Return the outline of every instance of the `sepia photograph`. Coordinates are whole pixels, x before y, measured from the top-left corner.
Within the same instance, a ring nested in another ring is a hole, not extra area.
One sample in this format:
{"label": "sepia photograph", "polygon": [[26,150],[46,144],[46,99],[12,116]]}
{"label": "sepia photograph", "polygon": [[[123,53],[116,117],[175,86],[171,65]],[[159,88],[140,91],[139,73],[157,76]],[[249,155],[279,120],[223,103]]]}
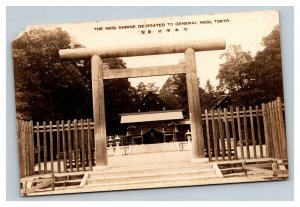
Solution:
{"label": "sepia photograph", "polygon": [[20,180],[20,195],[29,196],[160,188],[271,181],[277,182],[287,180],[289,175],[288,166],[286,126],[280,35],[280,13],[274,10],[260,11],[132,19],[39,25],[28,25],[15,39],[12,43],[18,147]]}

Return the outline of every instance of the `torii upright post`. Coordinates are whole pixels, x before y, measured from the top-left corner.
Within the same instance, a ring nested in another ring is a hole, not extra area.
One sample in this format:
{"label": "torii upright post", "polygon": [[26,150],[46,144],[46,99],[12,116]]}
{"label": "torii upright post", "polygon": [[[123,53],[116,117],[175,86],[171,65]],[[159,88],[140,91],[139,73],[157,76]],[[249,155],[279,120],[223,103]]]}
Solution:
{"label": "torii upright post", "polygon": [[186,81],[187,85],[189,113],[190,123],[192,138],[192,146],[193,158],[190,162],[209,162],[208,158],[205,158],[205,150],[203,132],[202,125],[201,112],[199,92],[199,82],[197,76],[197,72],[195,56],[195,51],[191,48],[185,49],[186,74]]}
{"label": "torii upright post", "polygon": [[103,166],[101,167],[108,165],[107,158],[107,150],[106,131],[105,110],[104,89],[103,74],[102,69],[103,71],[103,66],[101,58],[97,55],[93,55],[91,59],[91,63],[92,85],[93,106],[94,128],[95,149],[96,167]]}

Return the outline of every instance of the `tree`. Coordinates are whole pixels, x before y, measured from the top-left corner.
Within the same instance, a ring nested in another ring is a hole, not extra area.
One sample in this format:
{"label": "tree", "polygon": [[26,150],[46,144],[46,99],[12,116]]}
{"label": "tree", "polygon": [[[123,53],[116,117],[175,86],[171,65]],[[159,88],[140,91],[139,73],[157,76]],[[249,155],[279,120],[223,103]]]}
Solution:
{"label": "tree", "polygon": [[270,34],[262,39],[262,45],[266,47],[261,51],[256,54],[255,58],[251,67],[252,69],[252,76],[255,81],[255,86],[253,86],[253,89],[258,91],[262,94],[259,102],[267,102],[276,99],[276,97],[281,97],[283,100],[283,86],[282,65],[281,58],[280,35],[280,30],[279,25],[276,25]]}
{"label": "tree", "polygon": [[266,47],[261,51],[258,52],[254,58],[252,58],[249,52],[243,52],[240,46],[232,46],[220,57],[225,59],[225,63],[221,64],[219,73],[217,77],[220,80],[218,90],[230,94],[235,105],[255,105],[270,101],[279,96],[283,98],[283,88],[282,73],[281,60],[280,37],[279,25],[277,25],[270,34],[262,39],[262,45]]}
{"label": "tree", "polygon": [[238,91],[242,90],[246,88],[249,81],[249,66],[251,63],[252,59],[251,55],[249,51],[247,52],[242,51],[241,46],[237,45],[232,45],[219,57],[225,59],[225,63],[221,64],[219,72],[217,76],[217,79],[219,79],[219,83],[218,90],[225,91],[229,93],[234,93]]}
{"label": "tree", "polygon": [[[132,98],[134,94],[133,93],[130,83],[126,77],[121,79],[113,79],[104,81],[105,105],[106,117],[107,135],[111,135],[123,133],[126,129],[120,124],[120,118],[119,114],[124,113],[132,112],[134,109],[134,103]],[[126,68],[126,63],[122,59],[118,58],[111,58],[107,59],[103,59],[103,62],[106,68],[111,69],[122,69]]]}
{"label": "tree", "polygon": [[200,86],[199,90],[200,94],[201,108],[204,109],[212,109],[217,101],[218,95],[219,95],[215,90],[213,86],[211,84],[210,80],[208,79],[204,88],[203,90]]}
{"label": "tree", "polygon": [[[59,28],[49,30],[41,29],[33,29],[25,32],[13,42],[13,53],[15,80],[17,114],[18,118],[37,121],[47,121],[51,120],[93,118],[91,76],[91,66],[90,59],[77,61],[61,61],[58,54],[58,50],[70,48],[73,43],[68,33]],[[105,81],[105,98],[107,123],[109,132],[120,127],[112,125],[118,120],[118,114],[129,110],[132,105],[129,88],[130,84],[127,79],[119,79],[117,80],[109,80]],[[106,68],[114,69],[126,68],[126,64],[119,58],[103,59],[103,63]]]}
{"label": "tree", "polygon": [[184,111],[184,115],[188,117],[188,102],[187,91],[186,78],[185,74],[174,74],[169,77],[162,87],[159,93],[159,97],[167,103],[172,106],[176,109],[183,109]]}
{"label": "tree", "polygon": [[71,39],[68,33],[59,28],[49,30],[41,29],[33,29],[25,32],[13,42],[13,55],[15,82],[16,99],[17,117],[25,119],[32,119],[36,121],[44,121],[66,118],[77,118],[85,113],[85,108],[83,108],[85,99],[80,95],[86,91],[86,79],[81,74],[80,69],[75,62],[67,61],[61,62],[57,50],[70,48]]}
{"label": "tree", "polygon": [[145,84],[142,82],[140,82],[136,88],[137,89],[133,92],[135,92],[137,96],[138,95],[140,100],[147,95],[147,93],[151,92],[155,94],[157,94],[159,90],[159,87],[154,84],[156,83],[149,83]]}

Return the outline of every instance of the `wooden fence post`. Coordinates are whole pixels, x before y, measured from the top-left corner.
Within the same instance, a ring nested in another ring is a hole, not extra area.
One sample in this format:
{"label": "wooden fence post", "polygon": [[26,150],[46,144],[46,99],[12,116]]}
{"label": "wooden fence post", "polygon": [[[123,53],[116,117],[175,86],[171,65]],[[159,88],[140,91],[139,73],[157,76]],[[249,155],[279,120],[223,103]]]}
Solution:
{"label": "wooden fence post", "polygon": [[57,163],[58,171],[60,174],[61,170],[61,149],[60,134],[60,128],[59,121],[56,121],[56,128],[57,132],[56,130],[57,134],[56,133],[57,141]]}
{"label": "wooden fence post", "polygon": [[[221,142],[221,146],[222,160],[225,160],[225,155],[226,151],[225,146],[224,133],[224,129],[220,113],[220,109],[217,110],[218,114],[218,123],[220,139],[219,139]],[[219,146],[219,143],[218,144]]]}
{"label": "wooden fence post", "polygon": [[212,160],[211,156],[211,152],[210,137],[210,131],[209,127],[208,112],[206,108],[205,110],[205,115],[206,127],[207,143],[207,154],[209,158],[209,162],[210,161]]}
{"label": "wooden fence post", "polygon": [[54,170],[54,159],[53,144],[53,134],[52,121],[49,122],[50,126],[50,153],[51,167],[51,171],[53,174]]}
{"label": "wooden fence post", "polygon": [[237,105],[236,109],[237,113],[238,129],[239,138],[240,146],[241,155],[242,159],[244,159],[244,155],[243,142],[243,137],[241,129],[241,124],[240,115],[239,108]]}
{"label": "wooden fence post", "polygon": [[44,161],[43,159],[44,163],[44,172],[46,175],[47,171],[47,146],[46,131],[46,123],[47,122],[43,121],[43,151]]}
{"label": "wooden fence post", "polygon": [[255,160],[257,158],[256,147],[256,142],[255,135],[254,126],[253,113],[252,106],[249,107],[250,113],[250,122],[251,132],[252,144],[254,156]]}
{"label": "wooden fence post", "polygon": [[283,115],[282,105],[280,97],[278,97],[277,100],[277,105],[279,121],[280,125],[281,137],[282,155],[281,156],[282,159],[287,159],[287,142],[286,138],[285,125]]}
{"label": "wooden fence post", "polygon": [[256,121],[257,125],[258,137],[259,142],[260,156],[262,158],[264,157],[263,154],[262,137],[261,134],[261,128],[259,114],[259,110],[257,105],[255,106],[256,112]]}
{"label": "wooden fence post", "polygon": [[262,106],[263,118],[264,133],[265,137],[266,154],[266,157],[270,157],[271,156],[270,152],[270,148],[269,141],[270,143],[269,132],[269,125],[268,121],[267,106],[264,104],[260,105]]}
{"label": "wooden fence post", "polygon": [[225,131],[227,143],[227,147],[228,159],[231,160],[231,144],[230,135],[229,126],[227,112],[228,114],[227,108],[224,108],[223,113],[224,111]]}
{"label": "wooden fence post", "polygon": [[213,138],[214,148],[214,152],[216,161],[218,161],[218,143],[217,130],[218,130],[216,126],[216,121],[214,115],[214,111],[213,109],[211,110],[212,124]]}
{"label": "wooden fence post", "polygon": [[36,123],[36,127],[37,131],[36,129],[37,137],[37,154],[38,170],[38,174],[41,174],[41,150],[40,135],[39,122]]}
{"label": "wooden fence post", "polygon": [[237,143],[236,134],[236,128],[233,112],[233,107],[230,107],[230,114],[232,125],[231,123],[232,129],[233,140],[234,148],[234,153],[236,161],[238,158],[237,145],[236,141]]}
{"label": "wooden fence post", "polygon": [[29,158],[30,166],[29,164],[30,168],[30,175],[33,175],[35,173],[35,169],[34,152],[34,138],[33,125],[33,121],[30,121],[29,124],[29,132],[28,136],[29,146],[29,154],[30,160]]}

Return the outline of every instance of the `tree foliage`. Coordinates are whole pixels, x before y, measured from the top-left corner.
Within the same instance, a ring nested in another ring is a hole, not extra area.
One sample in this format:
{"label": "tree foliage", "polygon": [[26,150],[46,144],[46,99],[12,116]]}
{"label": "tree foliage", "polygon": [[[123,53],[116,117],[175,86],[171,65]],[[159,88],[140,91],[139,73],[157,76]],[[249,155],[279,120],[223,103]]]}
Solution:
{"label": "tree foliage", "polygon": [[71,40],[68,33],[59,28],[50,30],[40,29],[33,29],[24,33],[13,42],[13,55],[15,82],[16,99],[17,113],[18,117],[26,119],[32,119],[36,121],[48,120],[52,119],[75,118],[82,117],[86,110],[84,106],[86,101],[82,94],[86,92],[86,77],[82,76],[82,72],[75,62],[65,61],[61,63],[57,50],[69,48]]}
{"label": "tree foliage", "polygon": [[174,74],[176,75],[171,75],[164,84],[161,89],[159,93],[159,97],[167,103],[171,105],[176,109],[184,109],[184,113],[188,114],[188,102],[187,91],[186,78],[185,74]]}
{"label": "tree foliage", "polygon": [[145,84],[146,83],[140,82],[136,88],[135,86],[135,91],[133,88],[132,91],[134,94],[132,95],[139,98],[139,100],[140,100],[146,96],[149,92],[151,92],[155,94],[157,94],[159,91],[159,87],[155,85],[155,83],[153,82]]}
{"label": "tree foliage", "polygon": [[235,105],[254,105],[270,101],[279,96],[283,98],[283,85],[281,61],[280,36],[279,26],[277,25],[270,34],[262,39],[262,45],[266,47],[261,51],[257,53],[255,57],[251,56],[250,52],[242,51],[241,47],[236,45],[231,45],[227,51],[223,54],[221,56],[225,61],[220,67],[219,73],[217,77],[219,80],[218,90],[230,94],[233,99]]}
{"label": "tree foliage", "polygon": [[[17,114],[19,118],[37,121],[41,121],[69,119],[93,118],[92,108],[91,69],[90,60],[70,61],[61,61],[58,54],[58,50],[70,48],[72,41],[68,33],[59,28],[49,30],[41,29],[33,29],[24,33],[13,42],[13,53]],[[113,123],[116,123],[119,117],[118,114],[129,110],[132,104],[129,90],[130,84],[127,79],[120,79],[116,80],[109,80],[105,81],[105,94],[106,116],[109,134],[119,127],[118,126],[112,127]],[[115,58],[113,59],[103,59],[104,67],[112,69],[127,68],[122,59]]]}

